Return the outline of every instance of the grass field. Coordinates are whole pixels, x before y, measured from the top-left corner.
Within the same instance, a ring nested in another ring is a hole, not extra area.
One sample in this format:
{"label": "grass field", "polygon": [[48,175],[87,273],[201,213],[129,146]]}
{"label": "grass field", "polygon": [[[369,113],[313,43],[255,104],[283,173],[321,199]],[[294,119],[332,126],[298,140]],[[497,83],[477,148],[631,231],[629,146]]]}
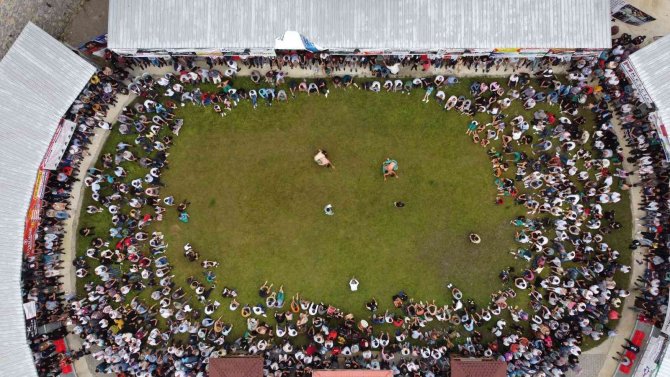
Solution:
{"label": "grass field", "polygon": [[[224,118],[207,108],[188,106],[177,111],[186,122],[170,151],[170,169],[164,172],[162,196],[173,195],[176,201],[191,200],[189,224],[178,222],[175,209],[170,210],[165,220],[152,228],[164,233],[170,246],[168,252],[178,283],[192,275],[204,282],[203,270],[197,262],[189,263],[182,255],[182,246],[189,241],[201,253],[201,259],[219,260],[214,297],[224,304],[214,316],[242,325],[239,313],[231,313],[219,293],[224,286],[237,288],[240,303],[261,304],[256,290],[266,279],[277,287],[283,285],[288,298],[299,292],[304,298],[336,305],[359,316],[368,315],[363,303],[374,295],[382,308],[391,307],[391,296],[401,290],[417,300],[451,303],[451,296],[445,287],[450,281],[481,304],[488,302],[490,293],[502,287],[497,275],[506,265],[522,269],[526,263],[513,259],[509,252],[517,248],[510,219],[526,212],[507,199],[504,205],[494,205],[495,187],[486,149],[472,143],[464,131],[470,119],[455,112],[442,112],[435,102],[421,103],[422,90],[408,95],[332,89],[329,98],[303,95],[292,101],[252,109],[246,101]],[[625,260],[630,260],[625,247],[630,234],[630,216],[627,198],[614,206],[625,226],[610,238]],[[381,164],[387,156],[399,161],[399,179],[382,180]],[[327,150],[336,170],[318,167],[311,159],[319,147]],[[107,229],[106,215],[91,216],[82,211],[80,224]],[[118,141],[134,139],[113,133],[104,150],[111,151]],[[466,94],[470,81],[466,79],[447,93]],[[484,239],[478,246],[469,242],[466,235],[475,231]],[[350,292],[348,282],[353,275],[361,282],[358,292]],[[322,211],[325,204],[333,204],[335,216],[326,216]],[[131,172],[127,181],[147,173],[125,166]],[[533,115],[514,106],[509,113]],[[391,204],[399,199],[407,205],[399,210]],[[491,121],[489,116],[478,115],[480,122]],[[87,247],[80,242],[80,254]]]}

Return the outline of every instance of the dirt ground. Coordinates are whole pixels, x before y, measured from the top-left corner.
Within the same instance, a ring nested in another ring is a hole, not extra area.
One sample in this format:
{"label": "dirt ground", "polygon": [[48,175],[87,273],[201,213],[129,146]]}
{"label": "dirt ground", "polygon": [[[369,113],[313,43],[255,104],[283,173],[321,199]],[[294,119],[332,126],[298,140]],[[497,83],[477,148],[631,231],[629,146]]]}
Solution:
{"label": "dirt ground", "polygon": [[109,0],[86,0],[78,11],[73,16],[70,25],[67,26],[63,34],[63,40],[67,43],[74,47],[78,47],[82,44],[97,36],[107,32],[107,24]]}
{"label": "dirt ground", "polygon": [[656,38],[670,34],[670,1],[664,0],[627,0],[628,3],[657,19],[639,26],[630,25],[618,20],[614,19],[613,24],[620,28],[619,34],[626,33],[633,35],[647,35],[648,37],[645,43],[652,43]]}

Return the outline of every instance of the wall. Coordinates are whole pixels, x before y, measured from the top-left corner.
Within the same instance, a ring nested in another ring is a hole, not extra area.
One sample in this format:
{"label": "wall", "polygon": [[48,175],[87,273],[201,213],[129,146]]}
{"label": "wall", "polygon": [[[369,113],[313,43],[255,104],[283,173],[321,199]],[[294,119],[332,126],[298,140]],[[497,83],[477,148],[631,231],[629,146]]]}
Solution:
{"label": "wall", "polygon": [[31,21],[44,30],[59,39],[68,25],[73,14],[81,5],[84,0],[0,0],[0,58],[3,57],[23,28],[28,21]]}

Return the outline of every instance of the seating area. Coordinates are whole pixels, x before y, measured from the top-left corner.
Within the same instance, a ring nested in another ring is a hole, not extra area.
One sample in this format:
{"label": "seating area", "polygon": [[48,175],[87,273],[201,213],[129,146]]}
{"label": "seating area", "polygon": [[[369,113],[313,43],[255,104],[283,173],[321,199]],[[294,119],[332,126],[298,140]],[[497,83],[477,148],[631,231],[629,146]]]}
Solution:
{"label": "seating area", "polygon": [[[307,0],[285,0],[286,9],[258,0],[236,4],[207,0],[186,7],[178,0],[109,0],[109,36],[97,39],[95,57],[82,48],[77,52],[29,22],[0,63],[0,249],[3,304],[0,308],[0,376],[37,377],[104,375],[147,377],[557,377],[585,375],[584,354],[595,350],[614,377],[670,368],[670,352],[662,353],[662,338],[670,327],[670,140],[666,125],[670,120],[670,37],[633,35],[611,28],[608,0],[521,1],[486,6],[486,0],[409,1],[379,13],[384,1],[314,4]],[[549,34],[542,16],[562,21]],[[388,22],[403,16],[412,23]],[[483,16],[469,25],[471,13]],[[205,14],[208,22],[192,24]]]}

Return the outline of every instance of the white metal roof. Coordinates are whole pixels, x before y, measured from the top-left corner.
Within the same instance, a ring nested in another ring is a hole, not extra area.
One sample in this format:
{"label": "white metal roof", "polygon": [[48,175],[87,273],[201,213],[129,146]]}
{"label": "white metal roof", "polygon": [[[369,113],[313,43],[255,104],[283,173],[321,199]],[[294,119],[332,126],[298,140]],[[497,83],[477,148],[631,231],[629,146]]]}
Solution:
{"label": "white metal roof", "polygon": [[353,49],[432,50],[454,48],[585,48],[602,49],[611,47],[610,0],[350,0],[328,1],[298,0],[111,0],[109,7],[108,46],[115,51],[128,52],[138,49],[169,49],[202,50],[258,48],[273,48],[275,39],[280,37],[287,31],[297,31],[314,43],[327,49]]}
{"label": "white metal roof", "polygon": [[667,347],[666,348],[661,358],[660,359],[658,368],[655,377],[670,377],[670,347],[665,346]]}
{"label": "white metal roof", "polygon": [[0,282],[0,295],[2,302],[0,309],[0,376],[37,376],[32,355],[27,342],[21,290],[21,273],[24,224],[37,172],[60,120],[95,71],[95,68],[48,34],[33,24],[29,22],[0,63],[0,172]]}
{"label": "white metal roof", "polygon": [[666,150],[666,155],[670,157],[670,144],[668,136],[668,129],[670,129],[670,36],[666,36],[631,54],[629,60],[641,82],[646,92],[643,97],[648,95],[655,104],[657,108],[657,114],[660,118],[659,130],[663,139]]}

